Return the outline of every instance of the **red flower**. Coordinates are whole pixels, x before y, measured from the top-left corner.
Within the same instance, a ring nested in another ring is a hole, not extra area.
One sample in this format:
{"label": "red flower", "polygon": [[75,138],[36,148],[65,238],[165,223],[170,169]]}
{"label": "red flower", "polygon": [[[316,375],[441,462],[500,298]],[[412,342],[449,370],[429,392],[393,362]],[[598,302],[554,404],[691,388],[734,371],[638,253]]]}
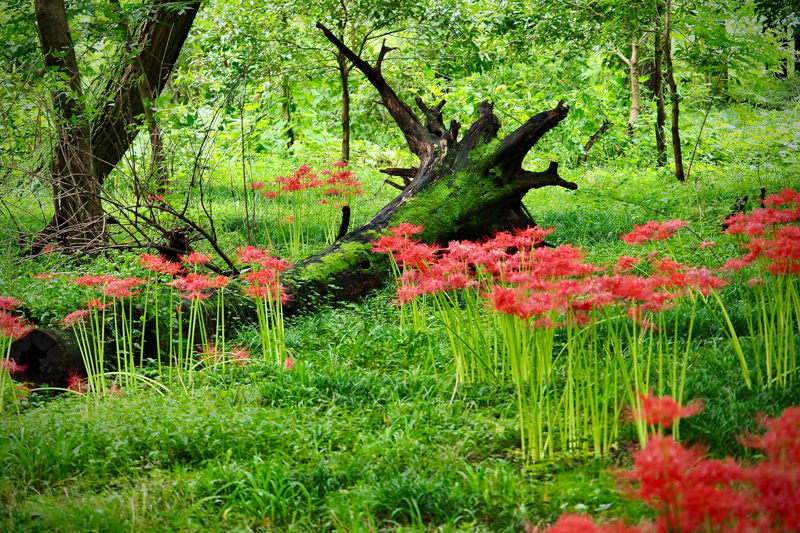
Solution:
{"label": "red flower", "polygon": [[136,287],[147,282],[136,278],[126,278],[124,279],[116,280],[109,283],[101,290],[107,297],[122,299],[129,298],[135,296],[141,292],[141,290],[132,290]]}
{"label": "red flower", "polygon": [[292,356],[287,355],[287,358],[284,364],[284,368],[287,370],[290,370],[294,368],[295,364],[294,360],[290,357]]}
{"label": "red flower", "polygon": [[648,221],[644,226],[634,225],[634,230],[627,234],[621,236],[621,239],[629,245],[640,244],[653,240],[661,240],[668,239],[679,229],[686,226],[687,222],[678,219],[661,222],[655,221]]}
{"label": "red flower", "polygon": [[10,311],[15,309],[20,303],[18,299],[11,297],[4,296],[0,296],[0,310]]}
{"label": "red flower", "polygon": [[257,248],[253,246],[247,246],[237,251],[239,261],[242,263],[257,263],[261,259],[269,255],[267,251]]}
{"label": "red flower", "polygon": [[0,336],[10,338],[14,340],[18,340],[26,336],[29,332],[33,330],[32,326],[28,324],[24,317],[17,315],[11,315],[3,311],[0,311]]}
{"label": "red flower", "polygon": [[701,401],[693,402],[682,408],[675,400],[668,396],[658,397],[653,396],[652,391],[648,395],[640,394],[641,406],[634,414],[635,418],[641,420],[645,421],[647,425],[653,426],[659,424],[668,429],[676,419],[690,417],[695,415],[703,409],[703,405]]}
{"label": "red flower", "polygon": [[43,281],[48,281],[56,278],[59,275],[56,273],[38,273],[33,276],[34,278],[35,279]]}
{"label": "red flower", "polygon": [[268,191],[262,194],[267,199],[272,199],[278,196],[278,193],[274,191]]}
{"label": "red flower", "polygon": [[101,300],[97,298],[92,298],[86,302],[86,306],[90,309],[105,309],[111,306],[111,303],[105,303]]}
{"label": "red flower", "polygon": [[77,310],[65,316],[65,317],[62,321],[62,325],[65,327],[70,327],[76,324],[85,320],[89,315],[91,311],[83,309],[85,310]]}
{"label": "red flower", "polygon": [[716,246],[716,242],[708,240],[704,240],[696,247],[699,249],[703,249]]}
{"label": "red flower", "polygon": [[260,181],[255,181],[257,182],[252,182],[249,188],[254,191],[262,189],[266,186],[264,183]]}
{"label": "red flower", "polygon": [[209,298],[212,294],[202,292],[214,288],[214,282],[206,276],[198,273],[189,273],[186,277],[178,278],[166,285],[176,288],[182,292],[182,297],[186,299],[195,300]]}
{"label": "red flower", "polygon": [[194,251],[187,256],[180,256],[181,260],[191,265],[204,264],[211,259],[211,255],[203,255],[198,252]]}
{"label": "red flower", "polygon": [[95,276],[91,275],[87,275],[82,277],[71,280],[72,284],[82,285],[87,287],[91,287],[100,285],[104,285],[117,279],[113,276],[105,275],[101,275]]}
{"label": "red flower", "polygon": [[0,360],[0,368],[6,371],[10,374],[14,374],[18,372],[26,372],[30,365],[20,365],[12,358],[5,360]]}
{"label": "red flower", "polygon": [[82,394],[88,392],[89,386],[84,377],[78,375],[77,371],[71,370],[68,375],[67,380],[67,386],[68,390]]}
{"label": "red flower", "polygon": [[170,261],[163,256],[157,256],[149,254],[142,254],[140,257],[139,264],[150,270],[155,272],[168,274],[173,276],[178,274],[182,268],[180,264]]}
{"label": "red flower", "polygon": [[341,161],[339,161],[333,164],[334,167],[337,168],[343,168],[347,166],[348,164],[348,162],[339,160]]}
{"label": "red flower", "polygon": [[244,349],[239,349],[231,351],[231,360],[238,365],[242,366],[248,363],[250,359],[250,355],[248,351]]}

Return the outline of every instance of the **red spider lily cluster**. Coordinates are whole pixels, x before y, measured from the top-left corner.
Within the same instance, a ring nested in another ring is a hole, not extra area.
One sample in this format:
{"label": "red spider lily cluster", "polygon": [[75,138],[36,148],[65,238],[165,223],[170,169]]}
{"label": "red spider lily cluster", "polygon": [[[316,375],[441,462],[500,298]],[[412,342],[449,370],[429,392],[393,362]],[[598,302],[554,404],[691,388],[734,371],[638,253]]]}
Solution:
{"label": "red spider lily cluster", "polygon": [[686,226],[687,222],[678,219],[661,222],[655,221],[648,221],[644,226],[634,225],[634,230],[627,234],[621,236],[621,239],[628,244],[633,245],[642,244],[649,241],[658,241],[667,239],[671,237],[680,229]]}
{"label": "red spider lily cluster", "polygon": [[[790,407],[777,419],[764,418],[761,423],[766,430],[763,436],[741,439],[747,445],[764,450],[766,458],[753,466],[742,466],[729,458],[723,461],[706,458],[700,449],[684,447],[669,436],[653,434],[643,450],[636,455],[633,470],[623,473],[623,478],[633,483],[631,494],[660,512],[657,520],[633,526],[616,523],[597,525],[590,517],[569,514],[562,516],[548,533],[592,532],[724,532],[792,532],[800,530],[800,443],[800,407]],[[663,424],[665,419],[673,420],[695,414],[701,409],[697,405],[682,408],[670,397],[656,398],[650,396],[645,399],[639,416],[648,422]]]}
{"label": "red spider lily cluster", "polygon": [[688,266],[666,258],[660,260],[653,254],[650,258],[650,276],[640,276],[629,273],[640,261],[630,256],[620,256],[616,269],[603,268],[586,262],[584,252],[570,244],[552,248],[539,246],[543,238],[555,230],[534,228],[496,234],[493,238],[480,242],[453,241],[444,249],[414,241],[410,237],[421,232],[422,227],[402,223],[375,243],[373,251],[389,253],[403,270],[398,283],[398,301],[405,304],[419,295],[475,287],[481,290],[489,308],[505,314],[512,314],[524,320],[538,319],[545,323],[558,315],[581,322],[592,311],[619,304],[627,306],[631,317],[639,320],[643,312],[659,311],[669,307],[672,301],[692,290],[705,294],[728,283],[707,269]]}
{"label": "red spider lily cluster", "polygon": [[183,268],[180,264],[168,260],[162,256],[157,256],[145,253],[140,256],[139,263],[142,266],[153,272],[166,274],[170,276],[174,276],[178,275],[182,272]]}
{"label": "red spider lily cluster", "polygon": [[789,276],[800,276],[800,227],[790,224],[800,221],[800,193],[786,188],[780,193],[767,197],[764,203],[765,207],[756,209],[751,213],[737,213],[727,220],[729,234],[743,236],[747,241],[745,245],[747,252],[740,258],[729,260],[723,268],[727,270],[737,270],[763,260],[767,270],[774,275]]}
{"label": "red spider lily cluster", "polygon": [[286,303],[289,298],[284,286],[279,281],[280,273],[291,267],[290,263],[270,255],[268,251],[249,246],[237,251],[240,262],[248,264],[257,269],[246,273],[242,278],[251,285],[243,289],[246,294],[253,299],[274,302]]}
{"label": "red spider lily cluster", "polygon": [[222,276],[211,277],[197,273],[190,273],[183,277],[179,277],[166,285],[173,287],[181,291],[181,297],[188,300],[198,300],[208,298],[212,296],[211,290],[225,288],[230,282],[230,277]]}
{"label": "red spider lily cluster", "polygon": [[[4,339],[13,340],[19,340],[28,334],[33,328],[22,315],[11,314],[21,302],[14,298],[4,296],[0,298],[0,341]],[[0,348],[4,343],[0,342]],[[2,357],[2,351],[0,351],[0,357]]]}
{"label": "red spider lily cluster", "polygon": [[309,165],[305,164],[300,167],[290,176],[279,176],[274,180],[281,192],[293,192],[310,189],[325,189],[324,194],[331,196],[357,196],[363,194],[361,182],[354,175],[353,171],[345,168],[348,164],[344,162],[338,162],[333,165],[336,170],[332,171],[322,171],[318,173],[314,173]]}

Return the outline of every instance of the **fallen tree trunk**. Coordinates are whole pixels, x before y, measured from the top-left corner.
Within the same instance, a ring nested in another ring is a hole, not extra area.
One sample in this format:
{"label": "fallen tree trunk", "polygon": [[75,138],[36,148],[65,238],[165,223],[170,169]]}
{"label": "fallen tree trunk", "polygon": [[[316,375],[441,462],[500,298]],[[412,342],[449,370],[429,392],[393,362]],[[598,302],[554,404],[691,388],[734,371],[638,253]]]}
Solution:
{"label": "fallen tree trunk", "polygon": [[[326,298],[337,301],[354,299],[383,284],[390,272],[387,255],[372,253],[372,243],[390,228],[405,222],[422,225],[426,230],[419,236],[421,241],[445,243],[454,239],[477,239],[497,232],[536,224],[521,201],[529,190],[553,185],[575,190],[578,186],[558,176],[558,163],[552,161],[546,170],[538,172],[522,169],[522,163],[528,153],[540,139],[566,117],[569,108],[561,102],[553,109],[537,114],[501,141],[497,136],[500,125],[491,103],[484,101],[479,107],[479,117],[459,139],[460,125],[456,120],[445,126],[442,116],[445,100],[431,109],[418,97],[415,102],[425,120],[424,124],[411,108],[399,98],[383,77],[380,64],[392,49],[383,45],[373,67],[351,50],[323,25],[318,23],[325,36],[362,72],[379,93],[386,108],[404,135],[409,148],[421,161],[413,170],[413,179],[403,187],[403,192],[381,210],[367,223],[349,233],[322,252],[303,260],[284,274],[292,296],[286,311],[290,313]],[[388,174],[398,176],[412,174],[401,169],[389,169]]]}

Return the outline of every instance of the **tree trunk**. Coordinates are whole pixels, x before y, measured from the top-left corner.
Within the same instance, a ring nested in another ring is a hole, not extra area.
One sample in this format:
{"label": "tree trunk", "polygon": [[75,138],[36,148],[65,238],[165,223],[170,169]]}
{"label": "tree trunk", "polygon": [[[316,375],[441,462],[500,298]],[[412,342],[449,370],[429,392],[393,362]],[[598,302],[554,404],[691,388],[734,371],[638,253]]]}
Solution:
{"label": "tree trunk", "polygon": [[342,139],[341,161],[350,161],[350,104],[349,81],[349,71],[346,59],[343,53],[339,52],[337,55],[337,63],[340,79],[342,91],[341,110]]}
{"label": "tree trunk", "polygon": [[287,148],[291,148],[294,144],[295,138],[294,132],[291,123],[291,94],[289,85],[288,76],[284,74],[281,84],[282,96],[281,101],[282,113],[282,117],[286,124],[287,144]]}
{"label": "tree trunk", "polygon": [[[372,252],[373,242],[390,228],[404,222],[424,225],[421,241],[444,243],[454,239],[473,239],[535,224],[521,201],[530,189],[553,185],[574,189],[578,186],[564,180],[558,174],[558,164],[553,161],[543,173],[524,170],[521,165],[527,153],[550,130],[566,117],[569,108],[560,102],[554,109],[537,114],[503,140],[498,140],[499,121],[492,111],[492,104],[486,101],[480,105],[479,116],[463,137],[459,138],[460,123],[452,120],[447,128],[442,119],[444,100],[431,109],[418,98],[416,103],[423,116],[424,124],[407,103],[401,101],[382,76],[381,63],[391,49],[383,45],[374,66],[370,66],[321,24],[316,24],[344,56],[358,68],[378,91],[386,108],[404,135],[409,148],[420,160],[412,179],[401,194],[383,208],[367,223],[347,234],[325,250],[297,264],[284,275],[292,298],[286,312],[292,312],[322,297],[339,301],[358,297],[384,282],[390,274],[388,256]],[[402,169],[389,169],[396,176]]]}
{"label": "tree trunk", "polygon": [[793,49],[794,75],[797,76],[800,74],[800,31],[796,31],[793,36]]}
{"label": "tree trunk", "polygon": [[[73,189],[99,197],[99,189],[106,177],[117,165],[136,137],[145,109],[141,95],[139,81],[143,70],[154,99],[159,95],[167,83],[200,5],[199,1],[177,9],[170,0],[159,0],[154,15],[143,22],[136,34],[135,50],[139,50],[140,64],[138,68],[129,61],[123,62],[118,75],[107,84],[102,101],[106,102],[101,113],[94,119],[90,127],[91,136],[86,148],[76,151],[89,156],[88,163],[92,167],[93,180],[84,179],[80,182],[73,184]],[[70,204],[77,195],[67,195],[67,210],[62,209],[58,198],[66,195],[54,184],[54,216],[30,247],[29,253],[38,253],[52,240],[63,234],[62,227],[75,217],[69,215]],[[60,139],[53,158],[55,169],[62,168],[67,160],[63,148],[73,144],[66,132],[60,132]],[[104,221],[101,204],[97,201],[89,204],[93,211],[93,219]],[[36,5],[48,6],[64,0],[37,0]],[[95,231],[102,231],[104,222],[96,224]],[[78,68],[72,52],[72,61]],[[56,62],[62,58],[58,57],[51,60]]]}
{"label": "tree trunk", "polygon": [[[136,85],[142,105],[149,134],[152,158],[152,172],[145,183],[140,183],[138,176],[134,176],[136,180],[135,187],[138,197],[146,197],[152,195],[164,195],[168,184],[168,176],[160,126],[155,115],[155,96],[147,76],[141,57],[141,52],[134,49],[132,44],[133,40],[125,16],[120,7],[119,0],[110,0],[117,12],[119,23],[124,34],[124,49],[131,58],[131,63],[137,76]],[[150,181],[154,182],[155,187],[150,187]]]}
{"label": "tree trunk", "polygon": [[667,0],[665,6],[664,58],[666,65],[666,78],[670,89],[671,107],[671,127],[673,151],[675,165],[676,177],[678,181],[684,181],[685,177],[684,172],[681,143],[679,129],[679,97],[677,85],[674,78],[674,70],[671,52],[671,0]]}
{"label": "tree trunk", "polygon": [[[102,114],[92,123],[92,140],[95,163],[94,171],[98,182],[102,184],[106,176],[114,169],[130,146],[138,133],[137,126],[142,124],[141,116],[146,112],[140,95],[138,81],[141,76],[133,63],[126,62],[115,79],[110,80],[105,91],[105,105]],[[138,31],[134,50],[140,50],[141,68],[145,73],[146,81],[152,91],[153,98],[157,98],[171,74],[201,3],[195,2],[177,10],[171,0],[160,0],[153,16],[144,21]]]}
{"label": "tree trunk", "polygon": [[633,135],[637,123],[638,125],[641,107],[641,95],[639,69],[639,41],[633,39],[632,44],[632,49],[630,58],[626,58],[623,54],[618,51],[616,53],[629,68],[629,73],[631,89],[631,105],[627,130],[629,135]]}
{"label": "tree trunk", "polygon": [[577,166],[580,166],[588,160],[588,153],[595,144],[599,139],[612,125],[612,123],[608,121],[605,121],[598,130],[592,135],[583,148],[584,154],[578,157],[577,162]]}
{"label": "tree trunk", "polygon": [[58,136],[58,142],[53,168],[54,224],[56,232],[50,234],[64,246],[79,249],[90,250],[104,243],[105,238],[103,210],[99,194],[99,186],[94,177],[89,123],[85,114],[80,76],[63,0],[35,0],[35,8],[39,37],[46,67],[53,72],[58,79],[53,86],[52,97]]}
{"label": "tree trunk", "polygon": [[654,37],[655,42],[654,47],[654,64],[653,82],[656,99],[656,113],[655,134],[657,158],[656,163],[658,168],[666,165],[666,155],[664,129],[666,117],[664,94],[663,71],[663,38],[660,32],[661,28],[661,23],[660,14],[657,14],[658,23],[658,27]]}

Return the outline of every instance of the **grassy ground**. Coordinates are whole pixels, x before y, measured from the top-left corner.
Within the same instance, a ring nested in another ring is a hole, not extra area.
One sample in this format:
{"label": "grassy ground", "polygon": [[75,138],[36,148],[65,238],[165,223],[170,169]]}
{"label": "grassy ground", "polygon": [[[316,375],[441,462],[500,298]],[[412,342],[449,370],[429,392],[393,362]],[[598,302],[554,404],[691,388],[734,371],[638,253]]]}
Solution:
{"label": "grassy ground", "polygon": [[[297,364],[291,371],[260,362],[224,373],[204,374],[193,398],[133,391],[95,406],[75,396],[35,394],[17,415],[13,410],[0,420],[0,530],[7,531],[351,531],[520,531],[525,523],[550,524],[564,511],[588,512],[597,517],[622,517],[633,523],[652,514],[648,508],[626,497],[613,472],[630,465],[635,433],[630,425],[623,428],[623,439],[609,458],[593,459],[565,455],[526,467],[522,460],[513,386],[467,385],[454,390],[453,367],[443,328],[434,324],[428,337],[401,326],[390,287],[365,301],[292,317],[287,325],[287,342]],[[716,156],[697,160],[689,183],[677,184],[667,169],[650,169],[633,155],[604,158],[599,165],[564,169],[563,176],[580,184],[578,192],[549,189],[531,192],[525,200],[541,226],[557,226],[551,242],[583,245],[591,260],[602,264],[630,250],[617,236],[650,219],[683,218],[691,223],[669,250],[679,260],[716,267],[737,252],[735,241],[719,234],[719,224],[738,197],[800,186],[797,151],[774,156],[774,146],[792,142],[792,113],[762,112],[757,119],[773,129],[759,137],[747,110],[714,114],[704,142],[717,143]],[[703,444],[712,456],[758,457],[738,443],[736,435],[756,428],[755,413],[776,415],[800,399],[800,379],[787,389],[748,389],[743,383],[735,355],[719,324],[707,308],[699,309],[684,396],[703,399],[707,409],[681,426],[682,439]],[[86,267],[51,257],[32,263],[7,262],[0,293],[23,298],[39,321],[55,321],[75,307],[80,295],[46,287],[31,278],[36,271],[134,272],[133,259],[120,258]],[[219,178],[217,220],[231,249],[242,244],[246,230],[241,204],[226,199],[224,171]],[[356,167],[368,193],[357,210],[356,221],[366,220],[390,195],[374,170]],[[240,343],[258,345],[254,326],[235,332]],[[262,212],[258,226],[273,227],[285,213]],[[705,238],[719,241],[713,251],[694,248]],[[741,326],[741,311],[733,310],[733,321]],[[323,232],[314,230],[312,241],[317,244]],[[265,161],[264,174],[278,164]],[[731,123],[739,133],[725,134]]]}

